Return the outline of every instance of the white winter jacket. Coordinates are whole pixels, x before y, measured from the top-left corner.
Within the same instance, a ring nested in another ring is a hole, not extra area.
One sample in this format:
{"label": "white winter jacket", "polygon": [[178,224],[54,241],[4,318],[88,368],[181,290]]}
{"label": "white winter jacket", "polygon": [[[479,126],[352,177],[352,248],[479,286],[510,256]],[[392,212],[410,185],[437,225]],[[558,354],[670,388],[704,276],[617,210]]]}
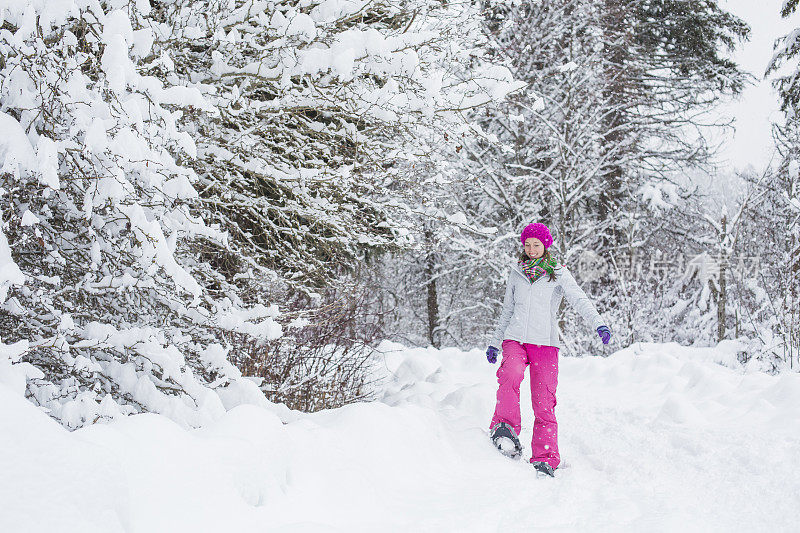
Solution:
{"label": "white winter jacket", "polygon": [[560,347],[557,314],[559,306],[564,296],[586,321],[591,324],[593,331],[605,323],[590,300],[565,266],[556,270],[556,281],[549,281],[549,275],[545,274],[532,284],[516,262],[511,267],[507,284],[504,302],[498,325],[493,335],[490,345],[499,348],[503,340],[508,339],[525,343]]}

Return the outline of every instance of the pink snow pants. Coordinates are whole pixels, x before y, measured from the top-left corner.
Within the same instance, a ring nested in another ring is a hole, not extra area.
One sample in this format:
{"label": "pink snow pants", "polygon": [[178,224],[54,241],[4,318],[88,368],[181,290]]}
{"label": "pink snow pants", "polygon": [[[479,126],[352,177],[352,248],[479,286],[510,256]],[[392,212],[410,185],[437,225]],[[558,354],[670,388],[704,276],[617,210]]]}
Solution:
{"label": "pink snow pants", "polygon": [[498,382],[497,403],[490,427],[499,422],[505,422],[512,426],[519,436],[521,429],[520,400],[520,387],[526,367],[530,365],[530,377],[532,404],[535,417],[532,442],[532,461],[544,461],[554,468],[558,467],[560,460],[557,441],[557,424],[554,412],[556,404],[556,392],[558,368],[558,348],[544,345],[522,344],[513,340],[504,340],[502,344],[502,361],[497,373]]}

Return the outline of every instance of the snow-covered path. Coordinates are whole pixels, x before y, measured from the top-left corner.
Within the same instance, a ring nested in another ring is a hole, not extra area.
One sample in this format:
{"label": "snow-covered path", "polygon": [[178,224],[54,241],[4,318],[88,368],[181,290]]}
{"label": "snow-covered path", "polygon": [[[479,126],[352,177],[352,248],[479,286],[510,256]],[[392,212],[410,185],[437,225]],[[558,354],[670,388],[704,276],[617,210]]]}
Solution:
{"label": "snow-covered path", "polygon": [[[494,370],[479,351],[409,349],[386,343],[380,367],[386,375],[380,401],[307,415],[254,406],[237,407],[212,427],[187,432],[159,415],[142,415],[68,434],[21,398],[0,387],[0,531],[476,531],[796,531],[796,514],[800,506],[800,374],[775,376],[731,370],[714,362],[731,356],[723,349],[682,348],[676,345],[638,345],[604,358],[561,358],[557,409],[562,457],[567,464],[554,479],[537,479],[528,463],[502,458],[489,444],[485,431],[494,404]],[[526,380],[523,384],[523,443],[529,444],[532,419]]]}
{"label": "snow-covered path", "polygon": [[[458,512],[430,520],[439,527],[478,531],[543,529],[661,531],[757,531],[794,530],[792,515],[800,508],[800,413],[800,378],[793,374],[777,378],[760,374],[740,374],[713,362],[728,356],[719,350],[686,349],[676,345],[637,346],[605,359],[561,359],[557,412],[562,456],[568,465],[554,480],[535,479],[526,464],[504,460],[482,442],[482,431],[493,405],[494,374],[481,366],[482,354],[441,354],[442,370],[425,378],[436,383],[420,382],[385,399],[393,405],[420,404],[436,411],[456,451],[456,464],[449,466],[464,477],[453,476],[452,500],[463,503]],[[532,413],[526,408],[522,441],[527,444],[531,437]],[[527,378],[522,387],[524,407],[529,405]],[[430,354],[420,353],[404,362],[423,361]]]}

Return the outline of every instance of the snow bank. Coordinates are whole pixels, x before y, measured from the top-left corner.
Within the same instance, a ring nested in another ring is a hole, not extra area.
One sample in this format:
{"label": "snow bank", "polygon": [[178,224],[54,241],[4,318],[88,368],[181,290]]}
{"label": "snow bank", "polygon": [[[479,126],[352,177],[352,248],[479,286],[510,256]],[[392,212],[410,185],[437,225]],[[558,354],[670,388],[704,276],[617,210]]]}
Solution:
{"label": "snow bank", "polygon": [[[800,489],[796,460],[800,447],[800,426],[795,410],[800,400],[800,376],[737,372],[714,361],[725,351],[687,348],[672,344],[638,344],[605,358],[561,359],[558,410],[561,452],[566,464],[554,480],[537,479],[528,465],[501,457],[489,446],[485,431],[494,403],[494,371],[480,351],[415,349],[384,342],[374,370],[383,377],[378,400],[313,414],[294,413],[269,405],[236,407],[202,429],[186,430],[160,415],[137,415],[69,432],[0,381],[0,531],[460,531],[601,530],[628,531],[656,530],[725,531],[786,530],[794,523]],[[532,414],[524,408],[522,443],[530,441]],[[528,406],[527,379],[522,388],[523,407]]]}
{"label": "snow bank", "polygon": [[0,530],[9,532],[24,531],[63,531],[108,532],[125,531],[130,523],[131,513],[128,496],[129,490],[123,464],[116,460],[111,450],[74,436],[26,400],[0,384],[0,469],[3,473],[0,489]]}

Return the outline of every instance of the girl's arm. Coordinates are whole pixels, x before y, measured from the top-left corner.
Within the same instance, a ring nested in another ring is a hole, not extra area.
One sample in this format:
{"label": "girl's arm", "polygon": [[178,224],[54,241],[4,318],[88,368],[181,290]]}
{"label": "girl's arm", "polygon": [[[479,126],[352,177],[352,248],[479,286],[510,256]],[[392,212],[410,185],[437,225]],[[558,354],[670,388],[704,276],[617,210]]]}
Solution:
{"label": "girl's arm", "polygon": [[512,280],[513,272],[510,272],[507,280],[504,301],[497,328],[495,330],[491,340],[490,345],[500,349],[504,334],[513,313],[514,305],[514,285]]}
{"label": "girl's arm", "polygon": [[578,285],[571,273],[564,266],[558,271],[557,278],[564,291],[566,298],[570,303],[583,318],[587,322],[592,325],[593,331],[605,324],[592,302],[585,293]]}

